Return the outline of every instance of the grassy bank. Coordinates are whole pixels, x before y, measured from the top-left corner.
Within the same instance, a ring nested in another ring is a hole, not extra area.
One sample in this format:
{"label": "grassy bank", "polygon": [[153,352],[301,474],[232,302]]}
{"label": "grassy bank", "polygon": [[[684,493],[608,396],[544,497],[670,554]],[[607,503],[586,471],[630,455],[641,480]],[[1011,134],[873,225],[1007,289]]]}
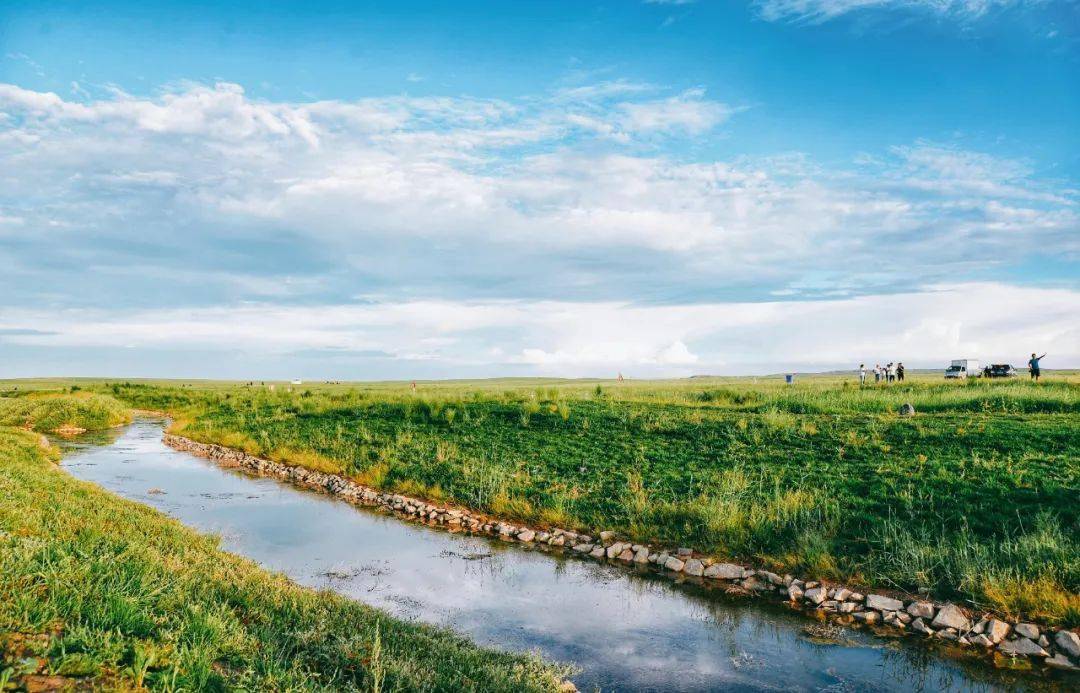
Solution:
{"label": "grassy bank", "polygon": [[[196,533],[150,509],[115,497],[93,485],[73,479],[56,466],[56,448],[43,448],[39,434],[0,426],[0,687],[27,674],[75,677],[106,689],[146,686],[166,690],[342,690],[552,690],[559,673],[533,659],[479,648],[450,632],[396,620],[352,600],[303,588],[218,549],[216,540]],[[83,404],[57,401],[50,406],[59,408]],[[90,419],[72,422],[89,429]],[[45,427],[57,419],[42,417]]]}
{"label": "grassy bank", "polygon": [[0,426],[19,427],[40,432],[70,432],[75,433],[87,430],[101,430],[130,422],[131,418],[129,408],[110,396],[75,391],[78,394],[27,393],[19,397],[0,397]]}
{"label": "grassy bank", "polygon": [[[1036,386],[1023,381],[946,383],[935,377],[888,387],[859,388],[840,378],[808,379],[790,388],[775,380],[710,379],[653,383],[574,382],[536,384],[511,381],[421,385],[415,393],[407,384],[301,386],[227,385],[99,384],[95,387],[133,405],[175,412],[182,434],[284,461],[343,474],[368,485],[460,504],[525,521],[591,530],[614,528],[627,537],[699,548],[806,574],[932,594],[1051,623],[1080,625],[1080,386],[1074,376],[1059,377]],[[913,403],[919,415],[905,419],[896,413],[903,402]]]}

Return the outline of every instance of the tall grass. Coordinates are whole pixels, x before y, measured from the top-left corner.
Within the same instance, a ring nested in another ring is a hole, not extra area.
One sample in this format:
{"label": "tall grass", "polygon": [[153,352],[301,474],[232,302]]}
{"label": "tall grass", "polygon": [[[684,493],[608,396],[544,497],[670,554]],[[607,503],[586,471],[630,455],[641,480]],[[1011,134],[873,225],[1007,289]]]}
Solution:
{"label": "tall grass", "polygon": [[958,596],[978,605],[1016,616],[1075,624],[1080,623],[1080,596],[1074,588],[1080,583],[1080,540],[1074,531],[1067,531],[1053,514],[1043,513],[1033,517],[1029,528],[1004,534],[991,540],[978,536],[966,526],[946,537],[928,527],[910,527],[892,518],[875,527],[868,545],[872,548],[858,564],[859,568],[879,582],[905,589],[929,587],[939,594]]}
{"label": "tall grass", "polygon": [[68,428],[91,430],[101,430],[129,422],[131,418],[128,408],[110,396],[86,393],[61,395],[34,395],[16,398],[0,398],[0,426],[14,426],[42,432],[51,432]]}
{"label": "tall grass", "polygon": [[[543,386],[521,381],[424,384],[416,394],[404,384],[312,386],[310,393],[246,385],[179,387],[142,384],[95,386],[122,400],[145,408],[167,409],[186,421],[185,435],[214,442],[234,440],[262,454],[340,470],[378,488],[404,489],[518,519],[588,530],[617,529],[630,538],[684,545],[819,576],[890,585],[988,604],[1066,623],[1079,623],[1073,601],[1080,588],[1075,543],[1058,542],[1056,551],[1026,552],[1014,547],[1047,546],[1054,529],[1065,539],[1080,533],[1080,381],[1071,376],[1034,385],[1025,381],[952,383],[926,377],[900,385],[860,387],[838,378],[811,379],[788,388],[780,381],[698,380],[656,383],[568,382]],[[911,419],[898,416],[899,405],[910,401],[919,413]]]}

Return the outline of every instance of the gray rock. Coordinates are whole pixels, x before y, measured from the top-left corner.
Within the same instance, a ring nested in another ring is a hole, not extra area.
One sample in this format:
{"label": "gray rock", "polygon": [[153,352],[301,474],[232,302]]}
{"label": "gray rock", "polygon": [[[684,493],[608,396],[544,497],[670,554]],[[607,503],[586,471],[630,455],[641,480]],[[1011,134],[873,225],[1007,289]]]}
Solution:
{"label": "gray rock", "polygon": [[1019,623],[1014,626],[1014,631],[1020,636],[1037,641],[1040,635],[1039,629],[1036,625],[1029,623]]}
{"label": "gray rock", "polygon": [[551,537],[550,533],[543,531],[541,531],[536,533],[536,541],[540,542],[547,543]]}
{"label": "gray rock", "polygon": [[854,612],[852,615],[855,620],[866,623],[874,623],[878,621],[881,615],[875,611]]}
{"label": "gray rock", "polygon": [[863,594],[857,592],[853,592],[848,596],[848,600],[856,602],[862,602],[865,598]]}
{"label": "gray rock", "polygon": [[904,608],[902,601],[881,595],[870,594],[865,597],[866,606],[871,609],[882,611],[898,611]]}
{"label": "gray rock", "polygon": [[845,601],[852,594],[851,590],[841,587],[833,590],[831,597],[835,600],[841,602]]}
{"label": "gray rock", "polygon": [[719,579],[729,579],[727,580],[742,579],[744,576],[744,570],[742,566],[728,563],[719,563],[708,567],[704,574],[707,577]]}
{"label": "gray rock", "polygon": [[750,576],[741,581],[740,584],[743,588],[749,591],[760,592],[768,591],[770,587],[766,581],[760,579],[755,576]]}
{"label": "gray rock", "polygon": [[553,537],[549,540],[549,544],[553,546],[564,546],[566,541],[564,535],[558,535]]}
{"label": "gray rock", "polygon": [[634,554],[630,548],[626,548],[616,557],[621,561],[626,562],[630,562],[634,560]]}
{"label": "gray rock", "polygon": [[911,625],[912,630],[929,635],[934,633],[935,631],[926,625],[925,621],[921,618],[916,618]]}
{"label": "gray rock", "polygon": [[825,601],[827,594],[827,590],[823,587],[816,587],[806,591],[804,596],[806,600],[818,605]]}
{"label": "gray rock", "polygon": [[1073,632],[1066,630],[1059,630],[1055,636],[1054,641],[1058,648],[1074,658],[1080,659],[1080,636]]}
{"label": "gray rock", "polygon": [[682,571],[685,565],[685,562],[673,556],[669,556],[663,566],[667,569],[676,572]]}
{"label": "gray rock", "polygon": [[904,403],[900,408],[900,416],[913,416],[915,413],[915,409],[912,404],[908,403]]}
{"label": "gray rock", "polygon": [[691,556],[693,552],[691,548],[681,547],[677,549],[677,554],[680,558],[687,557]]}
{"label": "gray rock", "polygon": [[1019,656],[1034,656],[1047,657],[1048,653],[1043,648],[1033,641],[1023,637],[1014,640],[1006,641],[1000,644],[998,648],[1001,653],[1014,657]]}
{"label": "gray rock", "polygon": [[984,634],[974,634],[969,638],[971,643],[974,645],[980,646],[985,648],[993,646],[993,642]]}
{"label": "gray rock", "polygon": [[650,555],[648,551],[647,547],[640,547],[635,554],[633,560],[635,563],[644,564],[650,562]]}
{"label": "gray rock", "polygon": [[844,614],[848,614],[854,612],[858,606],[855,602],[842,602],[839,606],[839,612]]}
{"label": "gray rock", "polygon": [[929,602],[922,602],[916,601],[907,606],[907,613],[916,618],[932,618],[936,612],[933,604]]}
{"label": "gray rock", "polygon": [[573,551],[584,554],[591,552],[594,548],[594,544],[589,544],[582,543],[573,546]]}
{"label": "gray rock", "polygon": [[971,622],[963,612],[955,605],[948,603],[941,607],[936,616],[933,620],[931,625],[941,628],[953,628],[959,631],[965,631],[970,630]]}
{"label": "gray rock", "polygon": [[705,568],[704,564],[699,560],[693,558],[685,562],[684,571],[687,575],[702,576],[704,572]]}
{"label": "gray rock", "polygon": [[592,558],[601,559],[605,557],[605,548],[601,546],[595,546],[589,554]]}
{"label": "gray rock", "polygon": [[1044,661],[1049,666],[1058,669],[1069,671],[1080,671],[1080,667],[1077,666],[1071,663],[1070,660],[1061,653],[1058,653]]}
{"label": "gray rock", "polygon": [[795,584],[790,584],[787,589],[787,593],[789,597],[792,601],[798,601],[803,598],[804,592],[801,587]]}
{"label": "gray rock", "polygon": [[535,539],[536,535],[534,531],[527,529],[517,534],[517,538],[519,541],[526,542],[531,542]]}
{"label": "gray rock", "polygon": [[779,586],[784,584],[784,581],[782,577],[772,572],[762,570],[757,572],[758,575],[766,580],[774,586]]}
{"label": "gray rock", "polygon": [[1000,620],[991,618],[987,624],[984,631],[988,638],[995,644],[1000,643],[1008,634],[1010,630],[1009,624]]}
{"label": "gray rock", "polygon": [[600,531],[599,536],[601,543],[606,544],[614,540],[615,532],[610,530],[606,531]]}

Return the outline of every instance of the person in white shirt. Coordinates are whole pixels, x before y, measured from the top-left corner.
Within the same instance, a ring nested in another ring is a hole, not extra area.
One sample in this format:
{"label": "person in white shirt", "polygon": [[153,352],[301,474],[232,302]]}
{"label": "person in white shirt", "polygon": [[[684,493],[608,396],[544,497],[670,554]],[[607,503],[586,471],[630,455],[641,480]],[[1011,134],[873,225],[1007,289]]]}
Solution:
{"label": "person in white shirt", "polygon": [[860,364],[859,370],[858,372],[860,385],[865,384],[866,377],[866,373],[865,364]]}

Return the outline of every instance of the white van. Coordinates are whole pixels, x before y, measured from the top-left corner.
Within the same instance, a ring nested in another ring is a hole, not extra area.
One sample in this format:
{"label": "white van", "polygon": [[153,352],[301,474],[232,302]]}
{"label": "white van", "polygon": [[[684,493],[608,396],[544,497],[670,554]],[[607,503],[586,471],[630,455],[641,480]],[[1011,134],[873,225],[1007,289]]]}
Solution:
{"label": "white van", "polygon": [[952,360],[950,366],[945,370],[945,379],[976,377],[981,375],[979,361],[974,359],[961,359],[957,360]]}

